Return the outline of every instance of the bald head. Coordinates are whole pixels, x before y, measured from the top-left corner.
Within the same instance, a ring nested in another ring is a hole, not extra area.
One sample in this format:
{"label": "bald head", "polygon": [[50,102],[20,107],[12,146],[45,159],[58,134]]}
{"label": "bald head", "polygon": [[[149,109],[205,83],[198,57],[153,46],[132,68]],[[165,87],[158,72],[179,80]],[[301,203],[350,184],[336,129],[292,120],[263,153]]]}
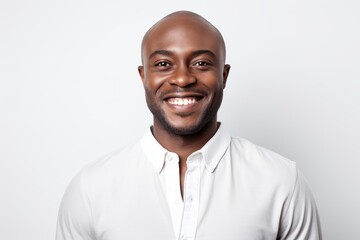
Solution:
{"label": "bald head", "polygon": [[144,56],[147,44],[151,41],[155,41],[160,37],[167,34],[171,34],[178,29],[182,29],[184,34],[181,37],[185,39],[190,36],[185,33],[193,31],[201,33],[206,33],[203,37],[211,37],[213,41],[218,43],[225,61],[226,49],[224,40],[219,30],[207,20],[201,16],[193,12],[187,11],[178,11],[170,14],[166,16],[154,24],[145,34],[142,40],[141,48],[141,52],[142,60],[147,56]]}

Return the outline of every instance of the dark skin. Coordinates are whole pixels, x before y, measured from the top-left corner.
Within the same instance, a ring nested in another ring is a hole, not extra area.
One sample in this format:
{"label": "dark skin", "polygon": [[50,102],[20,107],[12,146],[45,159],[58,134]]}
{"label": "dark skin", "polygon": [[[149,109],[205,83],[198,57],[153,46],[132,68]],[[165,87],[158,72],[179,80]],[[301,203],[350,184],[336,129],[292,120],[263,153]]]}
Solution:
{"label": "dark skin", "polygon": [[231,65],[225,64],[225,44],[219,31],[205,19],[194,13],[185,11],[180,11],[169,15],[158,22],[145,34],[142,44],[142,66],[137,67],[143,83],[148,106],[153,115],[153,123],[152,132],[157,141],[167,150],[177,153],[180,159],[180,187],[182,196],[186,169],[186,161],[190,154],[202,148],[216,132],[218,128],[217,112],[221,104],[223,92]]}

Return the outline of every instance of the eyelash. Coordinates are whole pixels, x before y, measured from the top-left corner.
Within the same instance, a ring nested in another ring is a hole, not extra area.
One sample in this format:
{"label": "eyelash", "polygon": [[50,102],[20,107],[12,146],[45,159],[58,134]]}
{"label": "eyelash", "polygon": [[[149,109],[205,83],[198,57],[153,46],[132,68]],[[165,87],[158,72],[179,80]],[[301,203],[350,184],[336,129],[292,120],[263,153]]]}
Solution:
{"label": "eyelash", "polygon": [[165,61],[162,61],[158,62],[154,65],[157,67],[167,67],[171,64],[170,63]]}
{"label": "eyelash", "polygon": [[205,61],[199,61],[197,62],[193,65],[200,66],[208,66],[211,64]]}
{"label": "eyelash", "polygon": [[[161,68],[162,70],[166,70],[170,68],[171,67],[171,63],[167,61],[162,60],[162,61],[157,62],[153,65],[157,68]],[[197,61],[191,65],[194,67],[196,67],[202,69],[200,68],[205,68],[210,66],[211,64],[210,62],[206,61]]]}
{"label": "eyelash", "polygon": [[159,71],[168,71],[171,67],[171,63],[167,61],[162,60],[157,62],[154,65],[155,68]]}

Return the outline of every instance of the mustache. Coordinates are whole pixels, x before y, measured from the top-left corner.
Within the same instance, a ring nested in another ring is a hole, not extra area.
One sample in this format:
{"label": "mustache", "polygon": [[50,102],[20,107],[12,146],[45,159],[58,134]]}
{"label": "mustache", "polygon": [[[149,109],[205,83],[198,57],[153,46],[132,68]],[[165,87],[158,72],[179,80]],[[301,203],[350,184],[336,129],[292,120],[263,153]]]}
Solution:
{"label": "mustache", "polygon": [[158,93],[159,97],[163,98],[165,96],[169,94],[173,94],[175,93],[180,94],[184,94],[188,93],[193,94],[207,95],[207,91],[200,89],[196,87],[190,87],[192,86],[186,87],[182,87],[174,86],[174,87],[166,89],[159,90]]}

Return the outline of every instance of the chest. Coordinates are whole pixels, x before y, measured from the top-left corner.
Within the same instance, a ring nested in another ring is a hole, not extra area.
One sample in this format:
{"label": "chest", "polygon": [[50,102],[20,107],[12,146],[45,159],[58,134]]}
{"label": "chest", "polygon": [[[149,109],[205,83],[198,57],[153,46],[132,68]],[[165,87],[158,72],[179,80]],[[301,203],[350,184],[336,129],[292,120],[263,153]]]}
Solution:
{"label": "chest", "polygon": [[[206,240],[216,240],[223,239],[227,240],[238,239],[276,239],[277,232],[284,196],[269,185],[263,185],[257,181],[251,182],[246,182],[230,174],[217,175],[206,173],[202,173],[196,183],[196,179],[189,180],[186,175],[184,202],[179,205],[170,205],[168,194],[180,194],[179,181],[173,181],[178,190],[169,192],[159,180],[153,177],[141,180],[130,180],[125,184],[114,184],[105,188],[98,202],[93,206],[100,206],[94,210],[94,223],[96,234],[100,240],[119,240],[124,239],[129,240],[148,239],[161,240],[182,239],[182,237],[189,237],[189,239]],[[187,198],[191,194],[193,199]]]}

